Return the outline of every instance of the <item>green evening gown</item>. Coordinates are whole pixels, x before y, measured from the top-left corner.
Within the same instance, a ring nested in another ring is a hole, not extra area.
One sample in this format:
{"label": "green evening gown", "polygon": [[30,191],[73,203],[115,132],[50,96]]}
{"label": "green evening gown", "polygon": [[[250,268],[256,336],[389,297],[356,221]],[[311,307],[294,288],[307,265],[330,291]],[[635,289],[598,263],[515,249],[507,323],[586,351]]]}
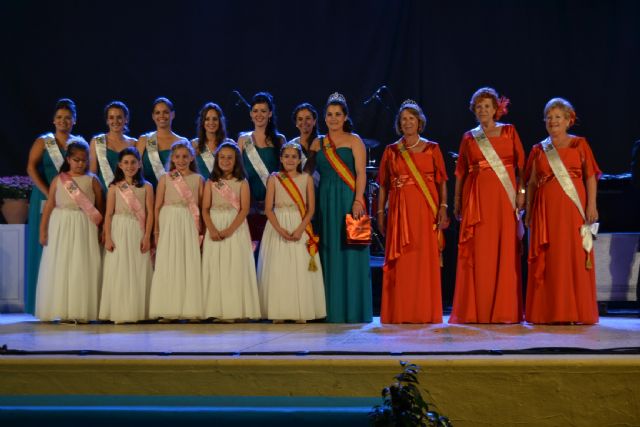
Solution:
{"label": "green evening gown", "polygon": [[[149,160],[148,153],[146,149],[142,157],[143,165],[143,170],[144,178],[151,183],[155,192],[158,182],[156,177],[152,166]],[[158,151],[160,159],[163,165],[166,168],[171,152],[171,148],[166,150],[160,150]]]}

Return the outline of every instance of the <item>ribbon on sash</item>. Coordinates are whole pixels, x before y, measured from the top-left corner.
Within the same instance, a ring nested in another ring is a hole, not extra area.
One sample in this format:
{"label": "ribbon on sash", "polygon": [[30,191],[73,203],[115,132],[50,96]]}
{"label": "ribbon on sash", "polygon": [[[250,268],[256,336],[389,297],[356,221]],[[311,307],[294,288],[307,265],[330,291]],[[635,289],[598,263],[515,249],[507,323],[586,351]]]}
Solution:
{"label": "ribbon on sash", "polygon": [[[275,175],[282,186],[296,205],[302,218],[306,215],[306,205],[299,188],[287,172],[282,171]],[[319,237],[314,232],[310,221],[305,228],[308,239],[306,244],[308,253],[310,254],[310,258],[308,270],[314,272],[318,270],[316,263],[314,258],[318,251]]]}
{"label": "ribbon on sash", "polygon": [[114,176],[113,172],[107,158],[107,142],[105,134],[101,134],[94,137],[95,141],[96,155],[100,168],[101,174],[107,188],[113,180]]}
{"label": "ribbon on sash", "polygon": [[480,125],[470,131],[484,157],[498,178],[507,194],[508,199],[516,216],[517,224],[517,231],[518,239],[521,240],[524,234],[524,227],[521,216],[516,207],[516,192],[512,182],[504,164],[487,137]]}
{"label": "ribbon on sash", "polygon": [[227,202],[232,205],[235,209],[239,211],[241,207],[240,200],[238,196],[228,184],[221,179],[213,183],[212,188]]}
{"label": "ribbon on sash", "polygon": [[70,197],[76,204],[88,217],[96,226],[99,226],[102,220],[102,216],[94,205],[79,187],[69,174],[65,172],[59,174],[60,180]]}
{"label": "ribbon on sash", "polygon": [[260,178],[266,189],[266,183],[269,176],[269,172],[267,168],[256,149],[254,136],[252,131],[250,137],[245,143],[244,148],[246,154],[254,169]]}
{"label": "ribbon on sash", "polygon": [[336,173],[351,190],[351,191],[355,193],[355,178],[348,166],[344,162],[337,154],[335,145],[328,134],[322,138],[321,143],[323,151],[330,165]]}
{"label": "ribbon on sash", "polygon": [[57,171],[59,172],[64,160],[63,156],[53,134],[49,133],[42,136],[44,140],[45,147]]}
{"label": "ribbon on sash", "polygon": [[141,204],[139,200],[136,196],[134,192],[132,187],[127,183],[123,181],[117,187],[120,194],[127,205],[129,209],[136,217],[143,233],[145,232],[145,224],[146,216],[145,207]]}
{"label": "ribbon on sash", "polygon": [[590,254],[593,247],[593,236],[597,235],[599,223],[590,224],[586,223],[586,216],[576,189],[570,176],[557,150],[551,141],[550,136],[540,143],[550,166],[557,180],[564,192],[574,204],[585,222],[579,229],[582,240],[582,244],[583,248],[587,254],[586,265],[586,269],[592,269],[592,264]]}
{"label": "ribbon on sash", "polygon": [[415,164],[410,151],[406,147],[404,141],[404,137],[397,143],[397,148],[402,158],[405,162],[413,179],[417,184],[427,204],[430,208],[433,214],[434,218],[433,230],[436,231],[437,236],[438,248],[440,255],[440,266],[443,267],[443,261],[442,252],[445,245],[444,234],[437,224],[438,216],[438,208],[422,175]]}
{"label": "ribbon on sash", "polygon": [[166,173],[164,166],[160,158],[159,153],[157,142],[157,132],[150,132],[146,134],[147,139],[146,144],[146,149],[150,163],[154,172],[154,174],[157,180]]}
{"label": "ribbon on sash", "polygon": [[169,173],[169,177],[176,190],[180,196],[187,204],[189,210],[193,218],[196,228],[199,234],[200,232],[200,214],[197,202],[191,190],[182,176],[178,171],[174,169]]}

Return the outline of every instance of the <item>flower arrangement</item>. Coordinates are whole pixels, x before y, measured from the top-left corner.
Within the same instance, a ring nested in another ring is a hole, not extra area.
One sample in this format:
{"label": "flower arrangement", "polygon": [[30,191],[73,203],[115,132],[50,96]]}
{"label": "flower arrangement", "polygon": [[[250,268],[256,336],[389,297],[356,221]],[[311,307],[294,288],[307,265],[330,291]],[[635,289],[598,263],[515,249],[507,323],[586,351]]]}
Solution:
{"label": "flower arrangement", "polygon": [[32,187],[32,180],[27,176],[13,175],[15,176],[8,176],[0,177],[0,199],[28,199],[30,195]]}

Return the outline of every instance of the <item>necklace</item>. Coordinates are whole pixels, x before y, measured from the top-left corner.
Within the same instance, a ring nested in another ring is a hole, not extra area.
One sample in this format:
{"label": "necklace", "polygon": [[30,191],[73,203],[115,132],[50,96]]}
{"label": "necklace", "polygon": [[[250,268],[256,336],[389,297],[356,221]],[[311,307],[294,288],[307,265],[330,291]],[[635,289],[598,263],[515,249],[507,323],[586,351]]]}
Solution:
{"label": "necklace", "polygon": [[412,149],[416,147],[421,141],[421,138],[418,138],[418,139],[413,145],[405,147],[408,149]]}

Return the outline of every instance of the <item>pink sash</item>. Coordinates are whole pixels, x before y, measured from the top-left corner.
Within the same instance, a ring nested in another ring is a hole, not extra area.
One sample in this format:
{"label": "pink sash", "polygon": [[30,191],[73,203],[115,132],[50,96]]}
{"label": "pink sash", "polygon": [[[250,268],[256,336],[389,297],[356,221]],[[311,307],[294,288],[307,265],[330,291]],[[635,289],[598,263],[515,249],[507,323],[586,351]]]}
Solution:
{"label": "pink sash", "polygon": [[59,174],[60,180],[62,182],[63,186],[71,198],[76,204],[89,218],[96,226],[99,226],[102,220],[102,216],[94,205],[82,191],[68,173],[64,172]]}
{"label": "pink sash", "polygon": [[176,170],[172,170],[169,174],[169,177],[179,195],[188,205],[189,210],[194,220],[195,226],[199,234],[200,232],[200,214],[198,206],[191,189],[190,189],[180,173]]}
{"label": "pink sash", "polygon": [[235,209],[240,210],[240,200],[233,190],[230,186],[220,179],[216,182],[214,182],[212,188],[214,188],[223,199],[232,205]]}
{"label": "pink sash", "polygon": [[146,215],[145,208],[141,204],[130,185],[124,181],[123,181],[117,185],[120,194],[130,210],[132,211],[137,218],[141,229],[144,234],[145,231],[145,223]]}

